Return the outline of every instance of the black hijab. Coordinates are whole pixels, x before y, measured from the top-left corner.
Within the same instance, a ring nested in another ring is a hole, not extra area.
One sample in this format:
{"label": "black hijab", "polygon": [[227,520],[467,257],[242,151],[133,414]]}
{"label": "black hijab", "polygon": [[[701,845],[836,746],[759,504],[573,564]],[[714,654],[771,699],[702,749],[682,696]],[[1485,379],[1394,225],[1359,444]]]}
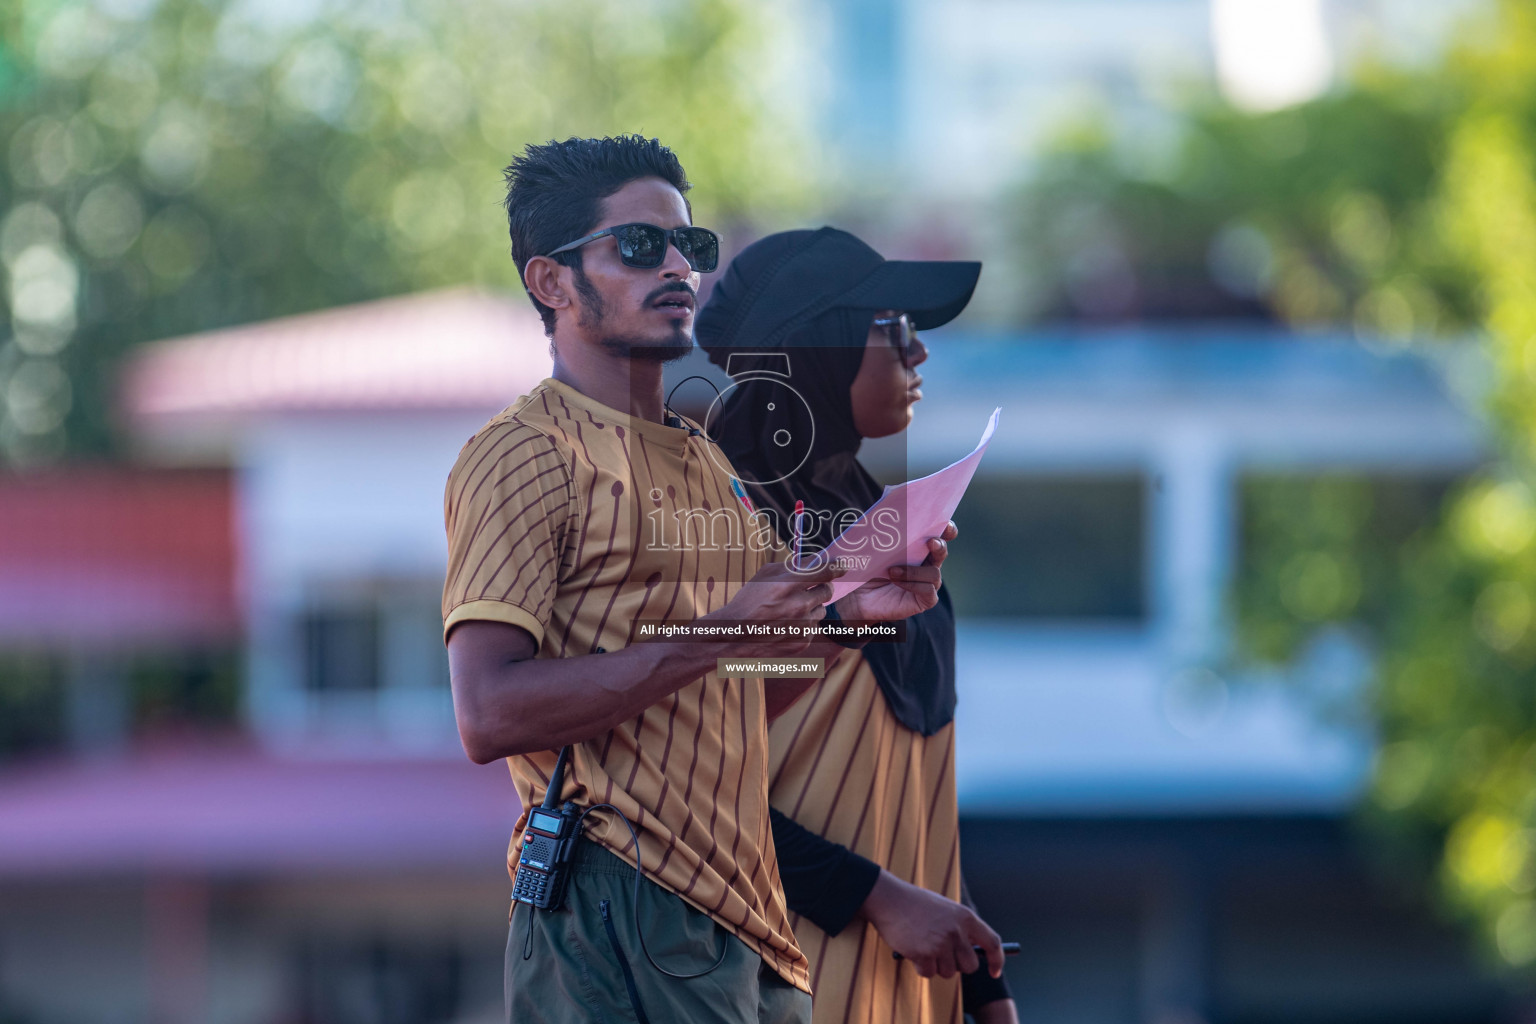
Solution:
{"label": "black hijab", "polygon": [[[873,309],[841,307],[827,309],[791,333],[752,346],[751,353],[787,357],[788,381],[778,372],[741,374],[729,357],[740,352],[711,330],[734,312],[738,298],[750,285],[737,257],[715,288],[699,319],[698,335],[711,360],[737,375],[727,392],[721,413],[706,425],[760,509],[771,510],[776,528],[788,542],[795,502],[803,499],[808,513],[826,512],[829,518],[848,508],[861,512],[877,500],[883,489],[856,457],[862,438],[854,427],[850,389],[862,361]],[[952,721],[956,704],[954,614],[947,590],[940,588],[938,605],[907,620],[907,640],[900,642],[871,642],[862,651],[894,716],[906,727],[928,737]],[[807,538],[806,551],[821,549],[834,538],[824,533]],[[804,404],[787,395],[786,383],[805,400]],[[812,433],[809,445],[794,442]]]}

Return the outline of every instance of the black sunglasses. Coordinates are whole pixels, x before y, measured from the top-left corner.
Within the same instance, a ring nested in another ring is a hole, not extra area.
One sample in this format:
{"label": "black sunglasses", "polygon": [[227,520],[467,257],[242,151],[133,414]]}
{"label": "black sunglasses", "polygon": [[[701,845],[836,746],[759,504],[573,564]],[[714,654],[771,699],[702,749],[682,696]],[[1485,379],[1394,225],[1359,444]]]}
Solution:
{"label": "black sunglasses", "polygon": [[552,256],[575,249],[601,237],[610,235],[614,237],[621,260],[626,267],[655,268],[664,261],[669,240],[685,259],[692,270],[703,273],[713,272],[717,268],[719,253],[719,238],[713,231],[698,227],[666,229],[648,223],[627,223],[600,230],[555,249],[545,255]]}
{"label": "black sunglasses", "polygon": [[907,314],[903,313],[893,317],[878,317],[873,320],[873,326],[883,328],[890,345],[897,351],[904,368],[912,368],[912,353],[917,331]]}

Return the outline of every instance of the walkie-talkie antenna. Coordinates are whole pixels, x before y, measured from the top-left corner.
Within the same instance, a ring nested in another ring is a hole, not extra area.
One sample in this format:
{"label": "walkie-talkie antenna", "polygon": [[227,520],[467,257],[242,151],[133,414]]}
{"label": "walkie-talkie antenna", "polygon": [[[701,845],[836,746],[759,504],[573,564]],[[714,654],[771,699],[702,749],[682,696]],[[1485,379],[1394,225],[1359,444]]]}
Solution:
{"label": "walkie-talkie antenna", "polygon": [[557,760],[549,782],[543,802],[542,807],[552,809],[557,806],[563,786],[563,776],[570,748],[568,745],[562,747],[557,756]]}

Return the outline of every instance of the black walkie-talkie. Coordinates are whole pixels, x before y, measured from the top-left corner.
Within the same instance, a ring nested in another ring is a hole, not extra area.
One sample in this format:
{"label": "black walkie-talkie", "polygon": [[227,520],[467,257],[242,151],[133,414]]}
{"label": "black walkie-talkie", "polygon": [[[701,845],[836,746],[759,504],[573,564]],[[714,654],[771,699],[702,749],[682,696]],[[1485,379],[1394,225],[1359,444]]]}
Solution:
{"label": "black walkie-talkie", "polygon": [[514,883],[512,900],[526,903],[538,909],[550,911],[557,910],[562,903],[578,838],[581,832],[581,812],[574,803],[568,801],[557,811],[555,805],[562,787],[564,769],[569,747],[561,748],[542,806],[531,810],[524,832]]}

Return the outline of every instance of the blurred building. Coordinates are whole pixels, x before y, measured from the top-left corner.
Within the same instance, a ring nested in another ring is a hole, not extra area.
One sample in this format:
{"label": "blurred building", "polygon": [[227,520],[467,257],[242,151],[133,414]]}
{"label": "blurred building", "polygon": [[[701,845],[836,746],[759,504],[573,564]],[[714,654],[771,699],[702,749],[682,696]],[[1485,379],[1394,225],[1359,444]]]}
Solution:
{"label": "blurred building", "polygon": [[460,753],[447,694],[440,607],[446,555],[442,496],[446,473],[464,443],[486,419],[548,374],[548,343],[532,310],[520,299],[452,290],[243,327],[148,346],[138,353],[125,382],[125,406],[145,462],[228,465],[236,475],[243,562],[241,587],[248,643],[247,711],[252,729],[270,749],[322,748],[329,753],[366,754],[380,750]]}
{"label": "blurred building", "polygon": [[235,588],[236,550],[231,479],[227,470],[147,470],[101,467],[39,473],[0,483],[0,650],[57,657],[63,678],[65,739],[76,752],[113,752],[125,741],[131,715],[124,672],[131,658],[148,654],[166,657],[180,670],[197,672],[197,663],[238,647],[241,630]]}
{"label": "blurred building", "polygon": [[[1286,682],[1233,672],[1226,592],[1241,572],[1242,490],[1254,474],[1343,472],[1436,484],[1480,459],[1480,432],[1433,364],[1348,341],[1177,327],[1112,336],[934,337],[915,430],[869,453],[887,472],[926,473],[971,449],[992,405],[1004,407],[999,431],[957,518],[963,531],[947,569],[961,616],[958,763],[969,877],[984,913],[1029,952],[1008,965],[1026,1019],[1059,1022],[1494,1021],[1502,995],[1414,894],[1394,894],[1365,869],[1343,823],[1370,766],[1371,736],[1357,719],[1331,717],[1364,678],[1366,655],[1342,635],[1311,650]],[[497,1017],[507,894],[502,852],[517,809],[504,768],[468,766],[454,732],[437,608],[444,567],[441,486],[461,445],[486,418],[548,373],[547,339],[522,298],[455,291],[408,297],[159,343],[138,351],[124,378],[124,408],[143,464],[226,483],[234,566],[212,608],[237,608],[246,661],[242,740],[37,766],[0,776],[0,1011],[17,1020],[275,1022],[471,1021]],[[670,379],[718,371],[693,358],[668,370]]]}
{"label": "blurred building", "polygon": [[1371,768],[1372,736],[1354,701],[1369,671],[1368,653],[1342,632],[1318,640],[1284,676],[1256,674],[1233,655],[1230,597],[1243,568],[1248,489],[1257,478],[1341,473],[1379,482],[1389,495],[1439,487],[1481,459],[1479,424],[1447,390],[1452,368],[1367,348],[1351,338],[1309,338],[1248,328],[1170,327],[1015,339],[937,339],[923,368],[925,397],[906,449],[909,473],[927,472],[974,444],[983,410],[1002,404],[1003,422],[956,518],[962,532],[946,568],[961,618],[956,752],[968,878],[987,917],[1003,934],[1022,936],[1031,952],[1009,967],[1026,1019],[1072,1022],[1465,1021],[1497,1019],[1503,996],[1417,895],[1387,886],[1346,822]]}
{"label": "blurred building", "polygon": [[[518,807],[504,767],[468,764],[453,725],[438,603],[444,570],[442,484],[459,448],[487,417],[545,375],[548,342],[522,301],[453,291],[257,325],[144,347],[128,370],[122,397],[142,468],[6,483],[0,501],[0,638],[64,653],[77,758],[29,765],[0,776],[0,1021],[424,1023],[499,1019],[508,886],[503,856]],[[242,652],[244,737],[213,736],[130,752],[123,652],[156,644],[194,644],[210,637]]]}

